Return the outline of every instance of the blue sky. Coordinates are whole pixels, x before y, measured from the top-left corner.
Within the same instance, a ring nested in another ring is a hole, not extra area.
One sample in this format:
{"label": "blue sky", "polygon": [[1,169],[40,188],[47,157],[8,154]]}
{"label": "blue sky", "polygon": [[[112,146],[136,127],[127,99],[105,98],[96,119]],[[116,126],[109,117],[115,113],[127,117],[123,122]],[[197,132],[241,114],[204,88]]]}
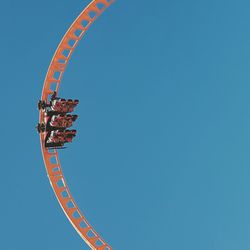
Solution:
{"label": "blue sky", "polygon": [[[82,211],[93,226],[114,249],[125,250],[152,250],[156,249],[187,250],[250,250],[250,159],[249,155],[250,141],[249,81],[250,77],[250,1],[215,0],[205,1],[150,1],[139,1],[118,1],[104,13],[90,29],[74,53],[65,73],[59,93],[63,97],[81,99],[77,111],[79,118],[75,126],[78,131],[78,136],[68,149],[61,152],[60,158],[67,181],[74,197]],[[3,111],[0,127],[2,132],[1,155],[0,161],[2,178],[1,182],[2,198],[0,218],[1,250],[89,249],[68,222],[56,200],[47,179],[41,155],[38,135],[34,129],[38,119],[36,104],[40,97],[44,78],[55,49],[69,26],[89,1],[85,0],[48,1],[14,0],[1,3],[1,87]]]}

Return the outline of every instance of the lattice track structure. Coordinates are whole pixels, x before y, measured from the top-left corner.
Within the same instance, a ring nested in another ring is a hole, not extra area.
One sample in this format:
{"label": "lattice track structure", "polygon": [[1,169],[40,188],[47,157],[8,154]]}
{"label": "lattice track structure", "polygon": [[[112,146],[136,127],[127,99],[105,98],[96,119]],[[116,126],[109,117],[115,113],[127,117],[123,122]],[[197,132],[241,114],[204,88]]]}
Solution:
{"label": "lattice track structure", "polygon": [[[58,151],[55,149],[48,149],[44,147],[45,133],[40,133],[40,140],[42,153],[48,177],[53,190],[65,214],[77,232],[90,248],[94,250],[112,250],[111,246],[108,245],[93,228],[87,221],[81,212],[73,198],[64,177],[59,160]],[[53,57],[47,72],[42,92],[41,100],[48,101],[53,91],[58,92],[62,77],[71,56],[78,43],[92,24],[102,12],[114,2],[114,0],[93,0],[81,13],[72,24],[62,39]],[[40,123],[44,121],[45,115],[43,111],[40,111],[39,119]]]}

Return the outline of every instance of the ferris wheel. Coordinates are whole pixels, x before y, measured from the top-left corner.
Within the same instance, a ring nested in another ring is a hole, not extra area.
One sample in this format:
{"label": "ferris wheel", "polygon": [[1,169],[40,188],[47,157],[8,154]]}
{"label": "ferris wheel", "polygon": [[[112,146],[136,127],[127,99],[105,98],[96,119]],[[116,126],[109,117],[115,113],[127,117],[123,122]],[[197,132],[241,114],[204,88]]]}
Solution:
{"label": "ferris wheel", "polygon": [[101,237],[88,222],[78,207],[71,194],[65,179],[59,159],[58,148],[63,148],[64,144],[72,141],[76,134],[76,130],[67,129],[72,126],[74,121],[77,119],[77,115],[70,114],[78,104],[79,100],[66,99],[58,97],[58,92],[63,74],[74,50],[83,36],[99,15],[107,9],[115,0],[93,0],[81,13],[75,20],[62,39],[52,59],[47,72],[44,83],[41,98],[38,104],[39,112],[39,118],[38,131],[40,134],[40,139],[41,149],[47,173],[50,183],[58,201],[69,221],[81,237],[92,250],[112,250],[111,246],[102,239]]}

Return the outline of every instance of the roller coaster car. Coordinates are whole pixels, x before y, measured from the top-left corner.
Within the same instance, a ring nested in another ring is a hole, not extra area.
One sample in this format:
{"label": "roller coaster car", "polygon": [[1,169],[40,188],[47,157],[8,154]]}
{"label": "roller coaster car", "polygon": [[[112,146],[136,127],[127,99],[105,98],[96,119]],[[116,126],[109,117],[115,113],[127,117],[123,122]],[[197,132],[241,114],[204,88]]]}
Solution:
{"label": "roller coaster car", "polygon": [[60,115],[54,115],[50,116],[46,124],[45,122],[39,123],[38,124],[36,128],[37,128],[38,133],[42,133],[46,131],[49,132],[57,130],[63,131],[68,128],[72,126],[74,121],[79,117],[76,115],[69,115],[71,114],[64,115],[58,114]]}
{"label": "roller coaster car", "polygon": [[79,100],[75,99],[77,100],[67,99],[69,100],[58,98],[60,99],[55,99],[51,101],[48,103],[45,101],[40,100],[38,103],[38,109],[46,111],[49,114],[64,114],[73,112],[75,107],[78,105],[79,101]]}
{"label": "roller coaster car", "polygon": [[69,113],[73,112],[75,107],[78,105],[79,101],[80,100],[76,100],[68,99],[69,100],[58,98],[60,99],[55,99],[51,101],[51,105],[50,107],[52,112],[61,113]]}
{"label": "roller coaster car", "polygon": [[60,115],[53,115],[49,121],[48,122],[48,127],[59,128],[68,128],[72,126],[74,121],[76,120],[78,116],[76,115],[69,115],[71,114],[64,115],[58,114]]}
{"label": "roller coaster car", "polygon": [[46,148],[55,147],[61,147],[66,143],[72,142],[73,139],[76,135],[76,130],[68,130],[62,131],[58,130],[56,131],[48,132],[48,133],[45,139],[45,146]]}
{"label": "roller coaster car", "polygon": [[56,97],[57,94],[55,90],[52,95],[49,102],[47,102],[44,100],[39,100],[38,105],[38,109],[41,110],[41,109],[48,112],[48,113],[52,113],[57,114],[61,113],[63,114],[73,112],[74,108],[78,105],[79,101],[80,100],[74,99],[76,100],[69,99],[67,100],[63,98]]}

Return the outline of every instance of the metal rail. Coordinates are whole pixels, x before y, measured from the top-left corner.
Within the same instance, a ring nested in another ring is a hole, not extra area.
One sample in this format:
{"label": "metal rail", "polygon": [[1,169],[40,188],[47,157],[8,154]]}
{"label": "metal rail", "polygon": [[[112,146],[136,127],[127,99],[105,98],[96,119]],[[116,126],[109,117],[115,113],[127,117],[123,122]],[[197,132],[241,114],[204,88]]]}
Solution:
{"label": "metal rail", "polygon": [[[48,177],[53,190],[65,214],[77,232],[90,248],[94,250],[113,250],[100,236],[87,221],[81,212],[73,198],[66,183],[59,160],[59,156],[57,150],[53,149],[51,150],[44,147],[45,134],[40,132],[40,140],[42,153]],[[49,97],[54,91],[58,92],[62,77],[71,56],[78,43],[92,24],[102,12],[114,2],[114,0],[93,0],[81,13],[72,24],[62,39],[52,59],[46,75],[42,92],[41,100],[48,101]],[[44,113],[40,110],[40,118],[39,116],[40,124],[44,119]]]}

